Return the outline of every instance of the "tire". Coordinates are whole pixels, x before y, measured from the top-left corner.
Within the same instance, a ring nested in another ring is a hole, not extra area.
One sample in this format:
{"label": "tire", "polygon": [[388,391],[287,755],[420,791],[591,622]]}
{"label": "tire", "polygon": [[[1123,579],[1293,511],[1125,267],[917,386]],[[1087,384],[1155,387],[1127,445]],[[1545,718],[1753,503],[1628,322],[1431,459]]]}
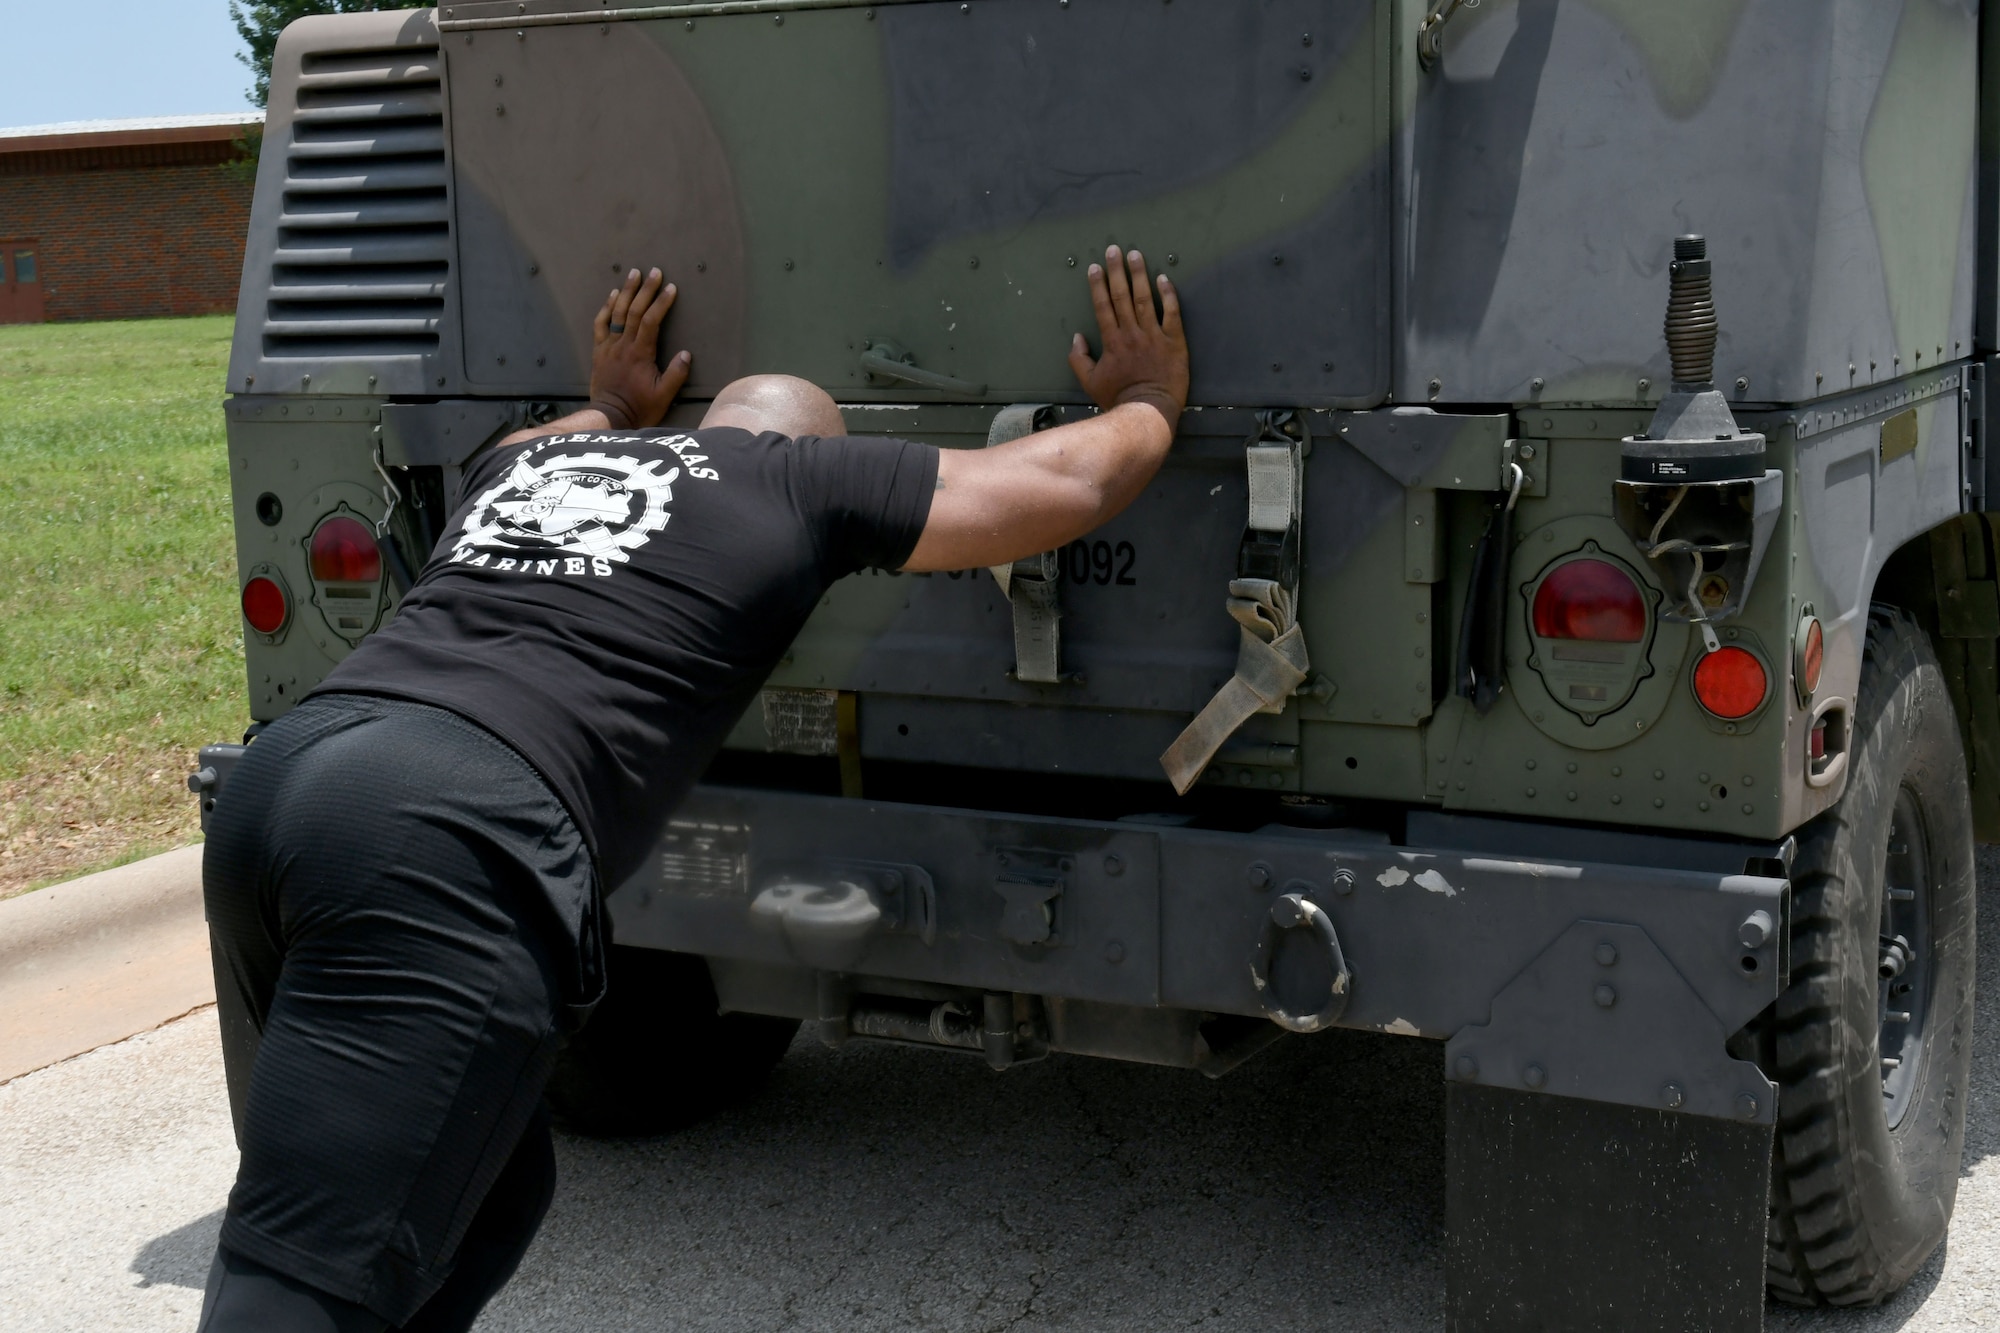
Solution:
{"label": "tire", "polygon": [[698,957],[642,948],[614,947],[609,954],[610,982],[606,996],[559,1059],[547,1092],[558,1121],[583,1134],[601,1136],[655,1135],[683,1128],[752,1094],[781,1058],[800,1027],[799,1020],[744,1014],[721,1014],[706,964]]}
{"label": "tire", "polygon": [[[1953,1209],[1963,1147],[1973,1012],[1976,890],[1968,780],[1959,729],[1941,668],[1922,630],[1899,609],[1873,606],[1850,743],[1847,788],[1835,807],[1801,831],[1792,877],[1790,985],[1775,1004],[1766,1051],[1779,1091],[1767,1257],[1767,1284],[1775,1298],[1796,1304],[1871,1305],[1900,1290],[1943,1240]],[[1906,964],[1887,946],[1899,935],[1908,942]]]}

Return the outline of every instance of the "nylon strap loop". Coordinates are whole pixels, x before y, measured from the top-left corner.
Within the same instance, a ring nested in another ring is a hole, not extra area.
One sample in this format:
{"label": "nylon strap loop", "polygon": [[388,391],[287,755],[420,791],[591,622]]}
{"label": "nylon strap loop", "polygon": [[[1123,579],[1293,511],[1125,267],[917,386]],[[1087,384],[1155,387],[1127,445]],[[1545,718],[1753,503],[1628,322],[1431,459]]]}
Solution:
{"label": "nylon strap loop", "polygon": [[1289,697],[1308,676],[1309,662],[1302,627],[1297,623],[1292,593],[1271,580],[1240,579],[1230,582],[1228,610],[1239,623],[1239,653],[1235,673],[1162,756],[1161,763],[1178,794],[1186,794],[1220,749],[1251,715],[1282,712]]}
{"label": "nylon strap loop", "polygon": [[1236,671],[1161,757],[1162,766],[1178,794],[1186,794],[1230,737],[1254,714],[1282,714],[1288,699],[1307,678],[1311,666],[1297,614],[1302,516],[1304,440],[1283,434],[1278,423],[1289,414],[1260,413],[1258,433],[1245,445],[1249,513],[1238,557],[1238,577],[1229,583],[1228,612],[1240,624]]}
{"label": "nylon strap loop", "polygon": [[[1030,683],[1053,684],[1062,681],[1060,665],[1060,554],[1051,550],[989,569],[1011,606],[1016,660],[1015,679]],[[1013,404],[999,410],[989,428],[987,447],[1009,442],[1054,424],[1052,404]]]}
{"label": "nylon strap loop", "polygon": [[1296,446],[1260,444],[1251,444],[1246,450],[1249,498],[1247,527],[1257,531],[1282,534],[1296,522],[1298,496],[1295,481],[1294,454]]}

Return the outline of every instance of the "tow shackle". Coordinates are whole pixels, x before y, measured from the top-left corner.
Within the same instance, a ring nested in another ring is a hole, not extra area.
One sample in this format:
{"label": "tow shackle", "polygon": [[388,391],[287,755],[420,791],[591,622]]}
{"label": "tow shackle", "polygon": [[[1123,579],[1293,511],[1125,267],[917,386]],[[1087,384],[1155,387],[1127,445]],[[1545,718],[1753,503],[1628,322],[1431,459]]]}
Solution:
{"label": "tow shackle", "polygon": [[[1299,892],[1286,892],[1273,901],[1251,965],[1252,979],[1264,1012],[1278,1025],[1290,1031],[1305,1033],[1315,1032],[1335,1024],[1343,1013],[1349,997],[1352,979],[1332,919],[1319,907]],[[1328,999],[1317,1011],[1300,1014],[1287,1009],[1271,984],[1270,971],[1274,956],[1284,934],[1292,930],[1310,930],[1325,952],[1331,978]]]}

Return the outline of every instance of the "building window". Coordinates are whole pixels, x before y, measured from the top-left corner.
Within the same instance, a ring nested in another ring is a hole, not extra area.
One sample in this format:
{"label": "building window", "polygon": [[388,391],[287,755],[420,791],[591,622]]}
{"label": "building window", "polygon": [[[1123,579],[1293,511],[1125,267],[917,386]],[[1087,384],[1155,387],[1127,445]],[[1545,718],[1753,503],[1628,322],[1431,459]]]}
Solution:
{"label": "building window", "polygon": [[37,282],[35,252],[31,250],[17,250],[14,254],[15,281],[21,284],[30,284]]}

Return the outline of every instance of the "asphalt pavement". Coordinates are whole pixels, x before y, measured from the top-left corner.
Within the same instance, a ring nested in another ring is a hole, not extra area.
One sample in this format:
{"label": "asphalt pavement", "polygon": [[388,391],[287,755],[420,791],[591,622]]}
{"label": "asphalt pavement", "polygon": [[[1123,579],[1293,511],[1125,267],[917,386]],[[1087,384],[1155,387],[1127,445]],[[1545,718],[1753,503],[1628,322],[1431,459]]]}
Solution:
{"label": "asphalt pavement", "polygon": [[[1218,1083],[1194,1074],[1062,1057],[994,1076],[974,1057],[861,1044],[834,1053],[802,1040],[752,1103],[684,1134],[652,1141],[559,1140],[562,1182],[550,1218],[517,1277],[479,1324],[489,1331],[1004,1330],[1436,1330],[1442,1326],[1443,1104],[1436,1046],[1404,1039],[1338,1032],[1284,1043]],[[0,1085],[0,1327],[14,1332],[190,1330],[234,1162],[211,1010]],[[1981,999],[1965,1167],[1950,1241],[1899,1297],[1878,1310],[1802,1312],[1770,1306],[1769,1328],[1876,1331],[2000,1328],[2000,859],[1982,861]]]}

